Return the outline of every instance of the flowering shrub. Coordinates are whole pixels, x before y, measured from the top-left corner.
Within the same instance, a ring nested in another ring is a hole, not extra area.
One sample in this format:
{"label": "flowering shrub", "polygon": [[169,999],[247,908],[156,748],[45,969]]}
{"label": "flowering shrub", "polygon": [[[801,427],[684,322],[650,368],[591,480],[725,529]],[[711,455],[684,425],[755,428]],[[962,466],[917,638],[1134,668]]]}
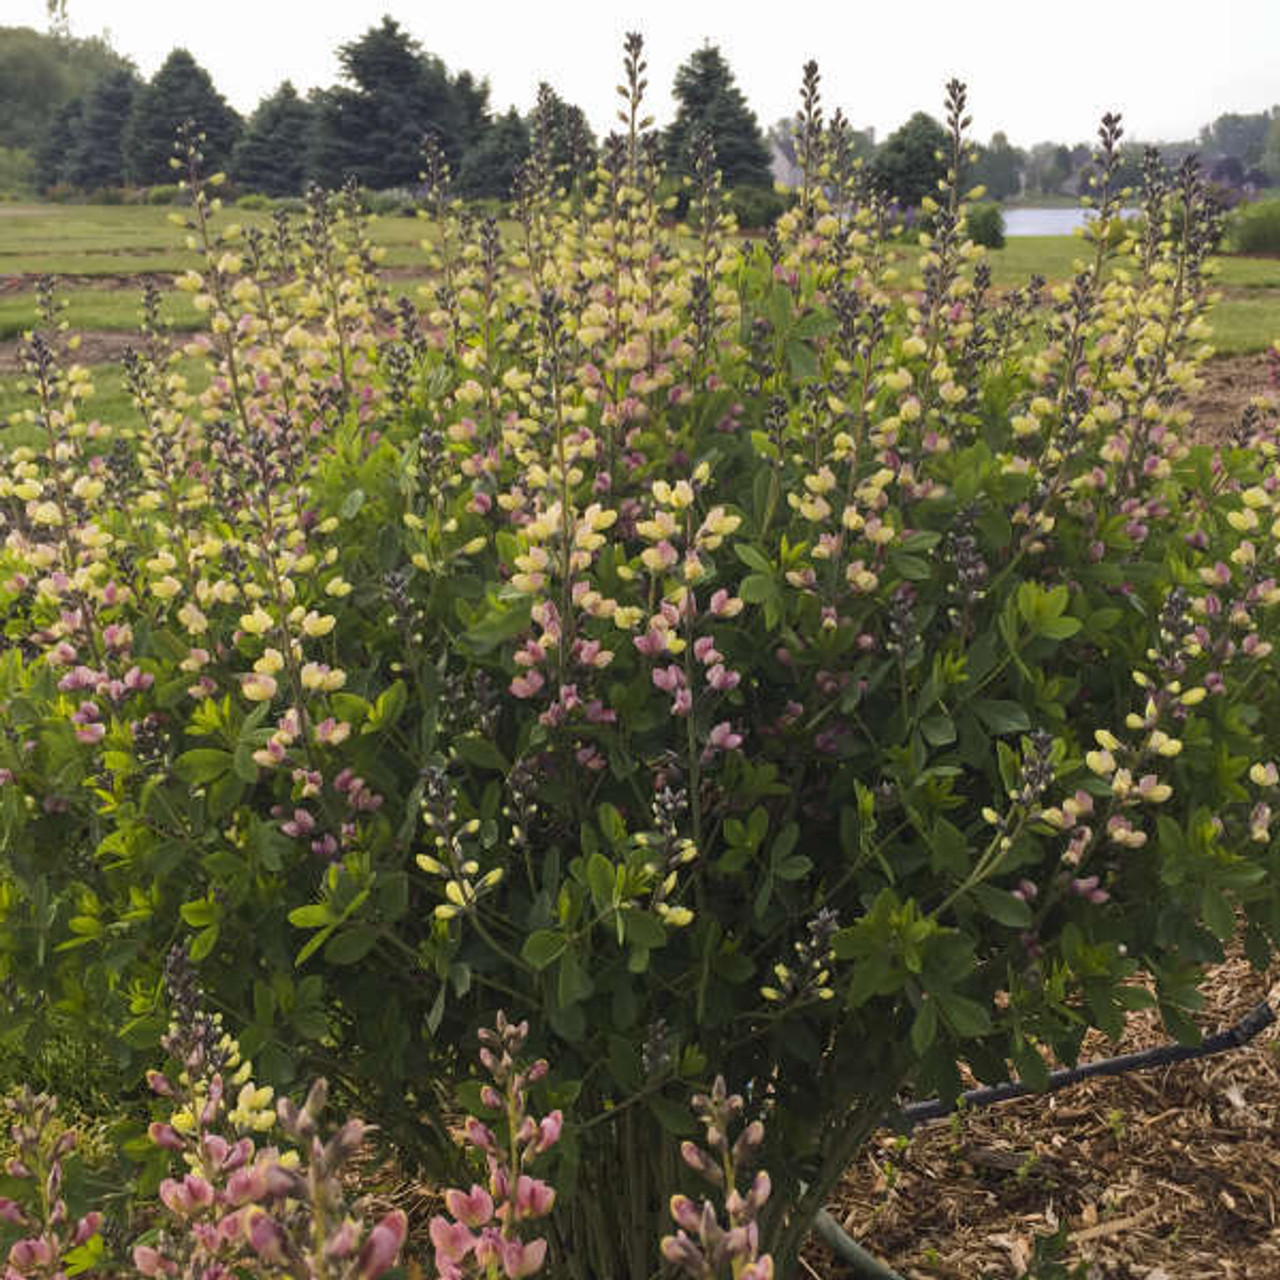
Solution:
{"label": "flowering shrub", "polygon": [[[273,1093],[248,1082],[250,1064],[239,1062],[239,1047],[206,1010],[185,952],[175,948],[166,965],[166,984],[175,1018],[162,1044],[179,1068],[173,1079],[153,1070],[147,1074],[153,1092],[176,1103],[170,1123],[154,1122],[149,1135],[160,1151],[181,1153],[186,1169],[177,1177],[166,1177],[157,1188],[167,1218],[131,1248],[135,1274],[150,1277],[186,1277],[215,1280],[235,1274],[289,1274],[301,1280],[375,1280],[396,1263],[408,1229],[404,1212],[393,1211],[367,1232],[360,1220],[361,1205],[349,1205],[340,1175],[363,1141],[366,1126],[350,1119],[324,1143],[317,1134],[328,1091],[323,1080],[314,1083],[301,1110],[283,1098],[277,1106],[279,1125],[293,1149],[258,1148],[250,1135],[275,1127],[277,1113],[263,1109]],[[71,1226],[66,1202],[60,1196],[63,1157],[75,1147],[76,1133],[55,1126],[55,1099],[23,1089],[9,1104],[17,1119],[11,1133],[20,1153],[8,1163],[7,1173],[34,1184],[27,1205],[0,1197],[0,1221],[28,1232],[9,1247],[6,1280],[29,1276],[61,1277],[104,1267],[103,1213],[91,1210]],[[241,1084],[236,1107],[227,1107],[226,1085]],[[224,1080],[223,1070],[238,1066],[235,1076]]]}
{"label": "flowering shrub", "polygon": [[[433,276],[422,309],[387,296],[355,197],[313,193],[301,224],[279,211],[269,235],[225,225],[188,140],[189,232],[204,264],[180,282],[210,317],[197,343],[214,376],[198,396],[168,363],[154,323],[127,365],[138,421],[97,423],[49,307],[28,346],[32,422],[3,460],[0,688],[0,965],[18,993],[54,994],[14,1008],[33,1038],[53,1015],[141,1047],[165,1029],[158,957],[183,934],[209,993],[271,1084],[322,1068],[410,1157],[462,1177],[448,1125],[454,1085],[484,1124],[494,1117],[462,1047],[504,1007],[552,1067],[521,1085],[520,1106],[564,1115],[546,1170],[557,1189],[546,1254],[574,1275],[646,1275],[682,1172],[669,1141],[688,1132],[687,1090],[716,1078],[766,1111],[772,1195],[752,1210],[760,1248],[787,1275],[809,1222],[849,1159],[904,1087],[956,1092],[963,1062],[982,1078],[1044,1079],[1048,1057],[1072,1058],[1089,1025],[1117,1034],[1126,1012],[1156,1001],[1173,1031],[1192,1036],[1197,974],[1244,919],[1250,955],[1264,960],[1280,921],[1273,867],[1277,470],[1274,408],[1256,407],[1229,444],[1194,443],[1183,398],[1204,355],[1215,213],[1196,168],[1147,166],[1144,217],[1128,232],[1116,217],[1117,119],[1099,132],[1097,218],[1072,281],[995,293],[982,250],[963,238],[964,89],[949,87],[950,167],[917,253],[862,176],[843,117],[823,118],[816,67],[807,67],[798,132],[805,184],[763,243],[737,240],[708,147],[701,148],[688,226],[665,227],[655,138],[644,123],[642,46],[628,40],[623,133],[607,140],[597,173],[553,168],[551,124],[538,122],[511,235],[453,201],[444,160],[428,151],[424,203]],[[448,1244],[488,1225],[475,1190],[455,1202]]]}

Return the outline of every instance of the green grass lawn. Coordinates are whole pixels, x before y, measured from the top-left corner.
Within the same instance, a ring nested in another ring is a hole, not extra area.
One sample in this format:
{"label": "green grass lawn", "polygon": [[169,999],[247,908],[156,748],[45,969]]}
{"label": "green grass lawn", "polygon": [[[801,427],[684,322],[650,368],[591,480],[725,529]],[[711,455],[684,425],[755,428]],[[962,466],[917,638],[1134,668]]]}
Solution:
{"label": "green grass lawn", "polygon": [[[61,293],[69,305],[64,314],[73,330],[134,331],[139,322],[142,277],[150,273],[168,273],[199,266],[200,256],[182,247],[187,232],[171,220],[182,209],[148,206],[0,205],[0,277],[38,273],[75,276],[138,277],[136,286],[111,281],[113,288],[79,285]],[[1217,280],[1225,296],[1213,309],[1214,345],[1222,355],[1265,351],[1280,334],[1280,259],[1224,255],[1217,260]],[[1022,285],[1035,273],[1055,282],[1069,279],[1092,255],[1089,244],[1078,236],[1010,238],[1003,249],[989,252],[994,286],[1001,290]],[[384,266],[426,269],[421,241],[431,233],[427,223],[419,218],[390,215],[370,219],[371,237],[386,250]],[[0,291],[0,342],[19,336],[34,320],[34,291],[26,283]],[[178,332],[197,330],[203,321],[188,295],[166,289],[163,311],[167,322]],[[104,374],[98,397],[104,413],[127,403],[117,374]],[[222,213],[222,221],[264,226],[270,214],[231,208]],[[0,421],[12,407],[15,378],[0,378]],[[908,250],[901,269],[904,280],[911,276],[915,251]],[[412,293],[412,280],[396,280],[392,291]]]}
{"label": "green grass lawn", "polygon": [[[97,419],[114,424],[126,424],[136,420],[137,413],[125,383],[121,364],[100,364],[91,366],[93,394],[83,402],[82,419],[88,421]],[[17,415],[35,405],[33,399],[22,387],[22,377],[15,375],[0,377],[0,442],[9,447],[33,442],[37,436],[34,428],[24,422],[10,421]],[[173,366],[187,377],[190,390],[197,393],[207,387],[209,374],[203,360],[183,357]]]}
{"label": "green grass lawn", "polygon": [[[141,277],[136,288],[80,288],[58,294],[59,299],[68,303],[62,315],[73,331],[95,329],[133,331],[138,328],[141,316]],[[16,338],[32,327],[35,315],[35,298],[32,289],[0,294],[0,340]],[[162,318],[176,331],[193,331],[203,326],[204,316],[194,308],[191,294],[165,288],[161,310]]]}

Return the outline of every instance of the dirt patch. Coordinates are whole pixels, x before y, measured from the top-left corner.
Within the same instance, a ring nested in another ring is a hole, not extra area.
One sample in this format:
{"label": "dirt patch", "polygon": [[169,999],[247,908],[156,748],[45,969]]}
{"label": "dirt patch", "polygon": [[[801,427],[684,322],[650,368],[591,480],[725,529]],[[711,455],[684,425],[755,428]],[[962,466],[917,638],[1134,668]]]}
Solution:
{"label": "dirt patch", "polygon": [[[132,273],[56,273],[55,280],[59,291],[75,288],[108,290],[129,289],[141,293],[144,281],[149,278],[162,288],[170,288],[176,275],[172,272],[140,270]],[[41,275],[32,273],[0,274],[0,297],[34,292]]]}
{"label": "dirt patch", "polygon": [[[137,333],[122,331],[98,330],[88,330],[77,333],[82,342],[74,355],[75,363],[88,366],[120,362],[128,346],[137,347],[141,340]],[[0,376],[22,372],[21,354],[22,340],[0,341]]]}
{"label": "dirt patch", "polygon": [[1202,388],[1191,397],[1195,438],[1205,441],[1222,440],[1238,425],[1245,409],[1254,397],[1280,391],[1274,380],[1276,367],[1268,355],[1261,353],[1252,355],[1217,357],[1205,363],[1201,371]]}

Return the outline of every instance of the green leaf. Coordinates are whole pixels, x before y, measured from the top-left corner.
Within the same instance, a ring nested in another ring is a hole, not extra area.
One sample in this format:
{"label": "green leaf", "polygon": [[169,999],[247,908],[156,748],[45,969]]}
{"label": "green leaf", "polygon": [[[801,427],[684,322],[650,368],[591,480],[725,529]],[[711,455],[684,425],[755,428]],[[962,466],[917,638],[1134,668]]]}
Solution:
{"label": "green leaf", "polygon": [[583,969],[573,949],[566,949],[560,957],[559,964],[557,994],[560,1007],[566,1007],[578,1003],[588,998],[594,990],[594,985]]}
{"label": "green leaf", "polygon": [[388,729],[395,725],[407,705],[408,695],[404,681],[397,680],[379,695],[368,718],[368,722],[363,726],[361,732],[366,734]]}
{"label": "green leaf", "polygon": [[367,955],[377,941],[378,931],[375,927],[367,925],[357,925],[356,927],[342,931],[331,938],[324,952],[324,959],[328,962],[337,965],[344,965],[356,963]]}
{"label": "green leaf", "polygon": [[962,831],[947,819],[941,817],[935,822],[931,835],[931,868],[937,872],[958,880],[967,874],[971,866],[972,856],[968,839]]}
{"label": "green leaf", "polygon": [[744,578],[739,588],[739,595],[746,603],[759,604],[774,599],[778,593],[777,585],[773,578],[762,573],[753,573]]}
{"label": "green leaf", "polygon": [[933,569],[929,562],[921,557],[894,550],[888,557],[890,566],[903,580],[914,582],[922,582],[930,580],[933,575]]}
{"label": "green leaf", "polygon": [[620,913],[624,923],[626,941],[631,944],[646,949],[659,948],[666,944],[666,928],[656,917],[645,911],[632,907],[624,907]]}
{"label": "green leaf", "polygon": [[948,745],[956,741],[957,733],[955,723],[948,715],[937,713],[921,719],[920,730],[925,740],[930,746],[939,747]]}
{"label": "green leaf", "polygon": [[797,379],[812,379],[819,377],[820,367],[815,351],[809,344],[793,337],[785,342],[785,352],[792,376]]}
{"label": "green leaf", "polygon": [[352,519],[363,507],[367,497],[361,488],[354,488],[347,493],[340,504],[339,511],[340,518],[344,520]]}
{"label": "green leaf", "polygon": [[249,743],[241,742],[237,746],[233,755],[233,770],[237,778],[248,784],[255,784],[258,778],[259,767],[253,758],[253,746]]}
{"label": "green leaf", "polygon": [[973,1000],[955,993],[938,991],[933,994],[942,1016],[956,1035],[962,1038],[976,1038],[986,1034],[991,1030],[991,1019],[989,1010]]}
{"label": "green leaf", "polygon": [[465,634],[465,641],[474,652],[486,653],[530,628],[532,601],[525,596],[509,607],[497,608],[479,623],[469,629]]}
{"label": "green leaf", "polygon": [[299,928],[313,928],[319,927],[336,922],[336,917],[329,902],[321,902],[296,908],[289,913],[288,919],[290,923]]}
{"label": "green leaf", "polygon": [[692,1115],[687,1107],[660,1096],[654,1096],[646,1099],[646,1105],[666,1132],[677,1137],[687,1136],[697,1131],[697,1125]]}
{"label": "green leaf", "polygon": [[1215,885],[1206,885],[1202,892],[1200,907],[1205,926],[1221,941],[1228,941],[1233,935],[1236,927],[1234,910],[1225,895]]}
{"label": "green leaf", "polygon": [[331,924],[323,928],[318,929],[299,951],[295,957],[294,962],[295,967],[299,967],[307,961],[328,939],[336,929],[336,924]]}
{"label": "green leaf", "polygon": [[772,574],[773,566],[769,559],[758,549],[750,544],[740,543],[733,543],[734,552],[742,562],[752,569],[767,575]]}
{"label": "green leaf", "polygon": [[467,763],[479,768],[507,772],[510,767],[504,755],[490,739],[477,734],[464,734],[455,739],[453,744],[458,756]]}
{"label": "green leaf", "polygon": [[188,924],[195,928],[202,928],[215,922],[218,917],[217,905],[212,899],[203,898],[183,903],[179,908],[182,919]]}
{"label": "green leaf", "polygon": [[1032,913],[1026,902],[1009,892],[990,885],[978,885],[970,892],[983,914],[1000,924],[1013,928],[1024,929],[1030,926],[1032,919]]}
{"label": "green leaf", "polygon": [[934,1002],[927,994],[919,1006],[910,1031],[910,1041],[913,1049],[917,1056],[923,1056],[935,1040],[937,1031],[937,1010]]}
{"label": "green leaf", "polygon": [[546,968],[563,953],[567,945],[567,937],[559,931],[542,929],[533,931],[526,940],[521,952],[522,958],[536,970],[540,971]]}
{"label": "green leaf", "polygon": [[613,863],[602,854],[597,852],[591,855],[586,864],[586,876],[597,912],[604,912],[614,905],[615,876]]}
{"label": "green leaf", "polygon": [[1042,620],[1036,624],[1035,629],[1037,634],[1053,640],[1061,640],[1071,637],[1081,630],[1083,623],[1075,617],[1055,617]]}
{"label": "green leaf", "polygon": [[220,929],[219,924],[215,923],[199,931],[192,942],[189,954],[192,961],[197,962],[207,957],[212,951],[218,940]]}
{"label": "green leaf", "polygon": [[979,699],[972,703],[973,710],[988,731],[997,735],[1019,732],[1028,732],[1031,728],[1031,721],[1025,708],[1019,702],[997,699]]}
{"label": "green leaf", "polygon": [[195,748],[180,755],[174,762],[174,773],[182,780],[194,787],[202,786],[220,777],[231,769],[233,764],[232,754],[225,750],[213,748]]}

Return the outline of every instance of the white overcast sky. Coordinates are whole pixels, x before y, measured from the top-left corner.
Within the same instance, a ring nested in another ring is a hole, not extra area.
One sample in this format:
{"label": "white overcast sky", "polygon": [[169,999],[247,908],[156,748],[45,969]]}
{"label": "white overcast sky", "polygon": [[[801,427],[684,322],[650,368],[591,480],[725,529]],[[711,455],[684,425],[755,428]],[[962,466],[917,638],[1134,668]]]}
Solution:
{"label": "white overcast sky", "polygon": [[[188,48],[235,107],[246,113],[286,77],[301,91],[337,80],[336,50],[389,14],[454,71],[465,68],[489,79],[493,108],[530,108],[540,78],[585,109],[598,133],[611,129],[624,32],[640,29],[646,38],[652,111],[661,125],[672,116],[670,88],[676,67],[704,40],[720,46],[763,126],[795,111],[801,66],[811,56],[819,59],[827,111],[840,106],[857,127],[874,126],[881,138],[919,108],[941,116],[942,85],[953,74],[968,82],[976,138],[1002,128],[1015,143],[1091,140],[1102,111],[1121,110],[1128,137],[1145,140],[1183,140],[1223,111],[1258,111],[1280,102],[1280,0],[945,0],[817,0],[756,3],[746,0],[647,0],[646,4],[559,0],[415,0],[67,0],[71,29],[76,36],[105,35],[149,77],[175,45]],[[46,0],[0,0],[0,25],[46,26]]]}

